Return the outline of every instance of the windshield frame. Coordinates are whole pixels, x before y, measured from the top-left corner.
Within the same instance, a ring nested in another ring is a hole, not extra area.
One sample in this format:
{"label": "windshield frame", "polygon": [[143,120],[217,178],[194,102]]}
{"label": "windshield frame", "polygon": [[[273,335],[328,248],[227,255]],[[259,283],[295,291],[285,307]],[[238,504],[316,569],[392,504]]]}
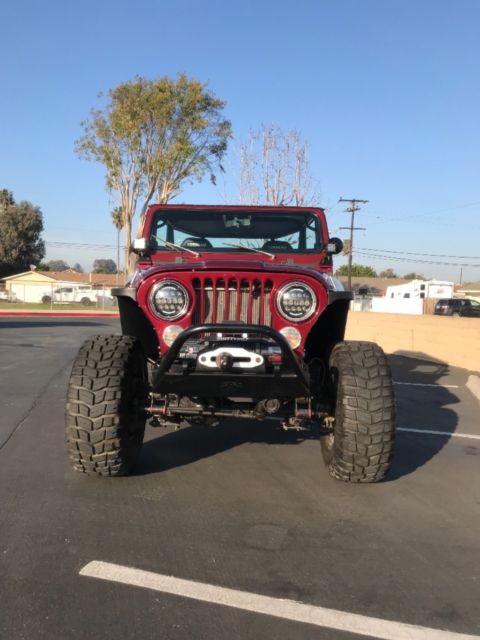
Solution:
{"label": "windshield frame", "polygon": [[[193,207],[174,205],[157,206],[148,217],[146,228],[148,245],[152,251],[162,253],[170,251],[164,242],[180,245],[188,239],[193,242],[185,245],[184,250],[193,249],[199,253],[212,255],[226,253],[266,251],[270,254],[284,254],[292,256],[317,254],[325,250],[328,242],[328,235],[324,221],[317,210],[308,207],[296,208],[290,207],[280,208],[240,206],[232,207]],[[194,240],[199,240],[200,244],[194,244]],[[279,226],[283,217],[283,226]],[[271,233],[276,228],[278,233]],[[163,235],[158,234],[163,228]],[[218,231],[220,223],[222,231]],[[228,246],[235,243],[236,247]],[[249,229],[253,233],[246,233]]]}

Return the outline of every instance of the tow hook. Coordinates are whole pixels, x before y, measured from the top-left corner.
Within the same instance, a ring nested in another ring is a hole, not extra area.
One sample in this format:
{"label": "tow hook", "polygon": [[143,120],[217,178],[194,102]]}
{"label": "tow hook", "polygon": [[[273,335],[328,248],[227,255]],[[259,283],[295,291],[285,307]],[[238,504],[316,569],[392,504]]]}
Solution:
{"label": "tow hook", "polygon": [[217,354],[215,361],[218,368],[222,370],[229,371],[233,368],[234,358],[230,353],[224,351]]}
{"label": "tow hook", "polygon": [[321,430],[322,430],[322,434],[329,434],[333,432],[334,428],[335,421],[335,417],[333,416],[328,415],[323,418],[323,422]]}

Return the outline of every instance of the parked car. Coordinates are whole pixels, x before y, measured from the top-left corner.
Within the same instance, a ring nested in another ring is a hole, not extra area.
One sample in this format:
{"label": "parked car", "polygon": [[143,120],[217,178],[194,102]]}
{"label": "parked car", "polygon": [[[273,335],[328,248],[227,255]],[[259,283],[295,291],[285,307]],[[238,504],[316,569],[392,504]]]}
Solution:
{"label": "parked car", "polygon": [[53,291],[53,294],[46,294],[42,296],[42,303],[49,304],[52,302],[52,295],[53,295],[53,304],[81,304],[84,306],[89,306],[97,304],[97,297],[100,292],[89,285],[74,285],[70,286],[64,286],[57,288]]}
{"label": "parked car", "polygon": [[18,302],[22,302],[17,297],[15,293],[10,290],[9,290],[4,289],[0,290],[0,301],[5,302],[13,303]]}
{"label": "parked car", "polygon": [[469,299],[452,298],[448,299],[442,299],[437,302],[435,306],[434,313],[436,315],[461,316],[466,317],[480,317],[480,303],[474,300]]}

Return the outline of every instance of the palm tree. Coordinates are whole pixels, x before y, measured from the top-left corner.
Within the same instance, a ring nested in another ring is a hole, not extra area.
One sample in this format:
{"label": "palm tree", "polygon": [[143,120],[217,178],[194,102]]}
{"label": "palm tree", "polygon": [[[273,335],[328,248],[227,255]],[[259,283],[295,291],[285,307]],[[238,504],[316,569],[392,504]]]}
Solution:
{"label": "palm tree", "polygon": [[120,269],[120,233],[124,226],[124,221],[122,209],[119,205],[111,213],[113,223],[117,230],[117,281],[118,279],[118,273]]}

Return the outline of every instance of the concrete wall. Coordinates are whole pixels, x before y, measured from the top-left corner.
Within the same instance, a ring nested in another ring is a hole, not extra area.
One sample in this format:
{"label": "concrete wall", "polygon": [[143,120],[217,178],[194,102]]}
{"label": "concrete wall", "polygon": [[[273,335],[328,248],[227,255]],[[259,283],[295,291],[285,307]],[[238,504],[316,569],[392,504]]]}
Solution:
{"label": "concrete wall", "polygon": [[432,316],[410,316],[394,314],[381,314],[365,312],[350,312],[347,326],[346,339],[357,340],[365,340],[377,342],[388,354],[401,352],[407,355],[423,355],[436,360],[475,371],[480,371],[480,318],[471,318]]}
{"label": "concrete wall", "polygon": [[371,311],[374,312],[399,314],[414,315],[423,315],[424,300],[419,298],[397,298],[375,297],[372,298]]}

